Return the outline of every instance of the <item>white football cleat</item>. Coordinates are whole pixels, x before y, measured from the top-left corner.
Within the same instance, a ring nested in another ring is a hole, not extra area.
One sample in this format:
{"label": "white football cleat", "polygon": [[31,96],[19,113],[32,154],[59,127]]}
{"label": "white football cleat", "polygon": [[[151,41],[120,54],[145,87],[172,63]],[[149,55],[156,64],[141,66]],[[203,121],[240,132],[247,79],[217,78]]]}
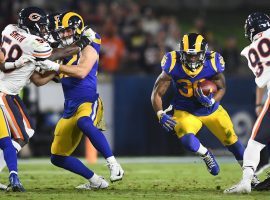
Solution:
{"label": "white football cleat", "polygon": [[109,162],[108,167],[110,171],[110,178],[111,182],[113,182],[117,181],[122,180],[124,173],[124,171],[120,165],[121,164],[115,163],[110,163]]}
{"label": "white football cleat", "polygon": [[7,188],[7,186],[3,184],[0,183],[0,190],[6,190]]}
{"label": "white football cleat", "polygon": [[89,182],[78,186],[75,188],[78,189],[88,190],[95,189],[104,189],[108,187],[109,185],[109,184],[103,177],[99,177],[97,181],[94,182],[89,180]]}
{"label": "white football cleat", "polygon": [[251,191],[251,183],[248,181],[242,180],[241,182],[236,185],[235,185],[228,189],[224,190],[225,195],[226,194],[235,193],[250,193]]}

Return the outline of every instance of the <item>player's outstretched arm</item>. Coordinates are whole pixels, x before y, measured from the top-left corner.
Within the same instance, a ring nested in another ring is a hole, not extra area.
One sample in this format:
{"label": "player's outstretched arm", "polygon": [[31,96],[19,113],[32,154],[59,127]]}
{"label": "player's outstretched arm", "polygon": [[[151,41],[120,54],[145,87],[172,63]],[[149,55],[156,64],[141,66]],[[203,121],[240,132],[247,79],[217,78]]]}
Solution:
{"label": "player's outstretched arm", "polygon": [[14,62],[5,62],[5,56],[1,49],[0,52],[0,70],[5,72],[5,71],[14,69],[23,67],[27,62],[35,62],[35,57],[34,57],[30,55],[25,55],[27,54],[22,55],[19,59]]}
{"label": "player's outstretched arm", "polygon": [[73,67],[70,67],[70,65],[61,65],[57,63],[51,61],[47,59],[48,60],[41,61],[39,62],[41,69],[45,70],[46,71],[54,71],[62,73],[71,77],[73,77],[81,79],[85,78],[91,70],[94,65],[98,59],[98,55],[96,51],[92,46],[88,45],[82,50],[81,55],[78,65],[73,65]]}
{"label": "player's outstretched arm", "polygon": [[80,47],[79,47],[74,44],[69,46],[68,46],[64,48],[54,48],[52,54],[48,59],[54,61],[62,59],[66,57],[71,56],[80,52]]}
{"label": "player's outstretched arm", "polygon": [[75,55],[76,54],[83,50],[87,45],[91,44],[91,41],[85,36],[81,36],[81,38],[73,44],[65,47],[63,48],[54,48],[52,54],[48,59],[53,61],[63,59],[69,56]]}
{"label": "player's outstretched arm", "polygon": [[152,92],[151,99],[152,105],[156,113],[159,120],[159,122],[164,129],[168,132],[174,130],[174,128],[176,124],[176,122],[171,116],[166,114],[166,111],[163,111],[162,102],[162,97],[166,92],[169,86],[170,86],[171,78],[170,76],[169,76],[163,71],[159,76],[156,81]]}
{"label": "player's outstretched arm", "polygon": [[52,71],[48,71],[43,74],[36,72],[33,73],[30,79],[32,83],[33,82],[37,87],[38,85],[38,87],[46,84],[54,78],[56,74],[57,73]]}
{"label": "player's outstretched arm", "polygon": [[161,110],[163,110],[162,103],[162,98],[164,94],[165,94],[169,87],[171,82],[171,77],[168,75],[163,71],[158,77],[155,82],[154,87],[152,91],[151,100],[153,108],[156,113]]}
{"label": "player's outstretched arm", "polygon": [[217,74],[210,79],[216,84],[217,88],[217,92],[215,94],[213,98],[214,98],[215,102],[219,102],[223,97],[226,91],[226,82],[225,77],[223,73],[219,73]]}

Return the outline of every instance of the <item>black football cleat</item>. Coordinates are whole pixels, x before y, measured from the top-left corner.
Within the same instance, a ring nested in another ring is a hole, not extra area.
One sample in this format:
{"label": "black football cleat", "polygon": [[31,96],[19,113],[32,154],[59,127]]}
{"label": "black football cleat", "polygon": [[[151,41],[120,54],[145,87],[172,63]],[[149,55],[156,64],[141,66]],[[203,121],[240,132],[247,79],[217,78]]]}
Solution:
{"label": "black football cleat", "polygon": [[253,190],[258,191],[270,190],[270,177],[267,178],[263,181],[259,183],[255,186]]}

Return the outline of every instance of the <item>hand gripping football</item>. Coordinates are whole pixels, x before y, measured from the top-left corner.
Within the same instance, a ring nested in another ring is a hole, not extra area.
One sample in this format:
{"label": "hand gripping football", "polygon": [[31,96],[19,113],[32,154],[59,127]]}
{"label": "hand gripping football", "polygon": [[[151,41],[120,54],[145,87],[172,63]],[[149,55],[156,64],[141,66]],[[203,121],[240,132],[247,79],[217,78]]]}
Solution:
{"label": "hand gripping football", "polygon": [[215,83],[209,80],[204,80],[204,81],[199,83],[198,87],[202,89],[203,94],[207,96],[211,93],[216,93],[217,91],[217,87]]}

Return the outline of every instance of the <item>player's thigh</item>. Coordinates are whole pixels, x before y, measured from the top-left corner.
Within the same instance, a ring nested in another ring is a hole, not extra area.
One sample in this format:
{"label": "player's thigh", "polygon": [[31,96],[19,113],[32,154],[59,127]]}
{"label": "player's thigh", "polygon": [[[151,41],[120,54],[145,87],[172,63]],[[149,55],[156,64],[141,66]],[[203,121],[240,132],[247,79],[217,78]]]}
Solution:
{"label": "player's thigh", "polygon": [[51,148],[51,153],[53,154],[67,156],[71,155],[78,145],[82,137],[82,132],[78,129],[77,124],[76,117],[72,117],[68,119],[61,118],[57,124],[54,135],[54,139]]}
{"label": "player's thigh", "polygon": [[174,116],[175,120],[177,123],[174,129],[177,136],[180,138],[186,134],[191,133],[196,135],[199,130],[201,129],[202,125],[202,123],[197,116],[195,116],[187,112],[178,110],[175,110],[174,113],[173,118]]}
{"label": "player's thigh", "polygon": [[4,113],[1,106],[0,107],[0,139],[10,136],[10,134],[8,122]]}
{"label": "player's thigh", "polygon": [[102,129],[105,129],[104,117],[104,113],[103,104],[101,98],[98,98],[95,102],[91,103],[92,102],[86,102],[80,105],[76,113],[77,120],[82,117],[84,117],[86,116],[91,118],[95,127]]}
{"label": "player's thigh", "polygon": [[24,105],[22,101],[18,96],[19,95],[8,95],[1,93],[0,103],[2,106],[4,112],[9,123],[9,125],[11,132],[11,137],[15,139],[19,139],[23,140],[27,142],[29,138],[33,136],[34,132],[32,125],[30,121],[30,118]]}
{"label": "player's thigh", "polygon": [[219,106],[217,110],[213,113],[208,116],[206,116],[200,117],[201,120],[206,127],[218,138],[223,145],[230,145],[235,143],[238,139],[237,135],[235,133],[231,119],[226,110],[221,106]]}

